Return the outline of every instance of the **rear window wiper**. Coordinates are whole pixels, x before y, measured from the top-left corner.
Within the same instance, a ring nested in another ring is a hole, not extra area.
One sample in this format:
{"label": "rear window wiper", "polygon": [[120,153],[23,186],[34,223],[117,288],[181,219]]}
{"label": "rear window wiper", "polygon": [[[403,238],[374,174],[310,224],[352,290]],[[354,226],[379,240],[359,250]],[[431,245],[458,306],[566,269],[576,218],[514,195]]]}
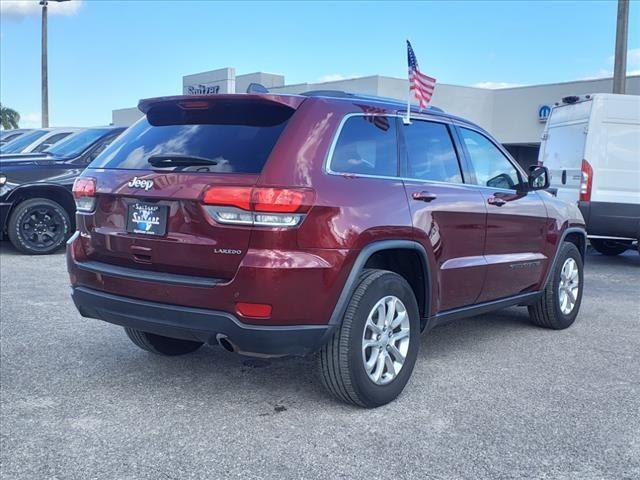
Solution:
{"label": "rear window wiper", "polygon": [[197,166],[201,165],[204,166],[217,165],[219,161],[203,157],[184,155],[155,155],[148,158],[148,163],[155,167],[190,166]]}

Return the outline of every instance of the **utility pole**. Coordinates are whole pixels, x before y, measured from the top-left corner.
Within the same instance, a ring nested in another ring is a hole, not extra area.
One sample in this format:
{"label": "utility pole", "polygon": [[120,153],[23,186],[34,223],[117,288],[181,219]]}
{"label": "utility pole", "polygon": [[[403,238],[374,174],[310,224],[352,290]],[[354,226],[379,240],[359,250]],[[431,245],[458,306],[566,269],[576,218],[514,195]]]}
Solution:
{"label": "utility pole", "polygon": [[613,84],[613,93],[624,94],[626,89],[627,46],[628,32],[629,0],[618,0],[617,17],[616,42],[615,47],[615,58]]}
{"label": "utility pole", "polygon": [[42,28],[41,51],[41,105],[42,127],[45,128],[49,126],[48,97],[48,66],[47,43],[47,0],[41,0],[39,5],[42,5]]}

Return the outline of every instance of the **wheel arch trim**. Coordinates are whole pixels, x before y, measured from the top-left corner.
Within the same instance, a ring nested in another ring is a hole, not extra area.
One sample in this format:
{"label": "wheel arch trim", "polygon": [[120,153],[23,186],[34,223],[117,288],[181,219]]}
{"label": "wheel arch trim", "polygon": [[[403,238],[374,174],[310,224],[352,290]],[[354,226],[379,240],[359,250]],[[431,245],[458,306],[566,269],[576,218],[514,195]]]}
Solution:
{"label": "wheel arch trim", "polygon": [[569,234],[576,233],[582,236],[582,246],[578,248],[584,264],[586,257],[587,234],[585,229],[580,227],[567,227],[561,234],[560,239],[556,247],[553,260],[548,269],[545,276],[544,281],[541,285],[540,290],[544,290],[556,266],[559,256],[562,244],[563,244]]}
{"label": "wheel arch trim", "polygon": [[334,326],[339,326],[350,299],[357,286],[357,281],[364,268],[366,263],[372,255],[378,252],[386,250],[397,250],[402,249],[415,251],[421,259],[423,271],[425,272],[426,280],[424,287],[425,303],[425,316],[428,316],[432,300],[431,295],[431,274],[426,250],[420,243],[410,240],[381,240],[368,244],[359,252],[357,257],[352,266],[329,321],[329,325]]}
{"label": "wheel arch trim", "polygon": [[[4,224],[8,223],[12,213],[19,203],[17,200],[26,193],[24,200],[27,200],[31,198],[38,198],[38,195],[30,196],[28,192],[38,189],[49,190],[67,197],[70,202],[74,203],[73,195],[69,188],[59,184],[53,183],[31,183],[20,185],[10,191],[7,196],[3,201],[10,205]],[[75,209],[73,211],[69,211],[64,205],[60,205],[68,212],[70,220],[73,226],[75,223],[74,219]],[[6,225],[0,226],[0,228],[6,227]]]}

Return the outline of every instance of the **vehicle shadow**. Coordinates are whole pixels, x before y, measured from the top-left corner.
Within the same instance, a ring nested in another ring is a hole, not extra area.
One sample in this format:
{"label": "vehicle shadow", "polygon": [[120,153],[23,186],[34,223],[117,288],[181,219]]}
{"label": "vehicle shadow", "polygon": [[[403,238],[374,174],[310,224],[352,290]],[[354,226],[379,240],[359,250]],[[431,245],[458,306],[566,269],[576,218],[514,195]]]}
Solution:
{"label": "vehicle shadow", "polygon": [[[120,337],[106,338],[91,345],[92,360],[83,359],[85,369],[88,361],[92,362],[97,376],[91,381],[97,389],[113,388],[127,398],[132,394],[131,389],[144,389],[145,395],[176,397],[194,402],[214,403],[228,409],[239,402],[256,407],[249,411],[259,416],[271,415],[299,405],[303,408],[311,404],[331,402],[332,398],[324,389],[317,373],[317,356],[262,359],[231,354],[218,346],[204,347],[192,354],[180,357],[161,357],[140,350],[129,343],[122,332]],[[438,327],[422,336],[420,353],[413,375],[426,376],[430,363],[468,351],[472,345],[477,347],[506,334],[538,328],[529,323],[526,309],[510,309],[455,322]],[[352,408],[335,400],[332,409]],[[103,327],[113,329],[113,325]]]}
{"label": "vehicle shadow", "polygon": [[607,267],[605,266],[631,266],[640,267],[640,255],[637,250],[633,249],[628,250],[622,254],[615,256],[608,256],[600,254],[593,249],[589,248],[586,255],[585,267],[588,272],[589,267],[594,265]]}
{"label": "vehicle shadow", "polygon": [[[24,254],[18,251],[6,237],[0,240],[0,253],[4,256],[13,256],[30,257],[30,255]],[[45,256],[54,255],[63,255],[66,249],[61,247],[60,249],[53,253]],[[37,258],[42,257],[41,255],[32,255],[32,257]]]}

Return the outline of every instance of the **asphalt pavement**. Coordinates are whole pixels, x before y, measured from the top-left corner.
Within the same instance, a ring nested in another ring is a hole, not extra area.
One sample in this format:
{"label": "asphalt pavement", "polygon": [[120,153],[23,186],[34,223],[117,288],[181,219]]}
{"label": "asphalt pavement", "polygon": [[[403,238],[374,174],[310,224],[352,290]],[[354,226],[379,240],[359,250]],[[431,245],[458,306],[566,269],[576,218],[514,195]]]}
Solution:
{"label": "asphalt pavement", "polygon": [[420,354],[410,383],[397,401],[376,410],[364,410],[339,403],[326,394],[316,376],[314,358],[258,360],[234,355],[214,346],[180,358],[157,357],[133,346],[120,327],[80,317],[71,303],[63,253],[44,257],[21,256],[5,242],[0,253],[0,478],[5,479],[295,479],[497,479],[520,478],[551,479],[640,479],[640,255],[633,251],[612,259],[591,252],[587,258],[584,299],[578,320],[570,329],[559,332],[533,327],[524,308],[514,308],[441,326],[422,338]]}

